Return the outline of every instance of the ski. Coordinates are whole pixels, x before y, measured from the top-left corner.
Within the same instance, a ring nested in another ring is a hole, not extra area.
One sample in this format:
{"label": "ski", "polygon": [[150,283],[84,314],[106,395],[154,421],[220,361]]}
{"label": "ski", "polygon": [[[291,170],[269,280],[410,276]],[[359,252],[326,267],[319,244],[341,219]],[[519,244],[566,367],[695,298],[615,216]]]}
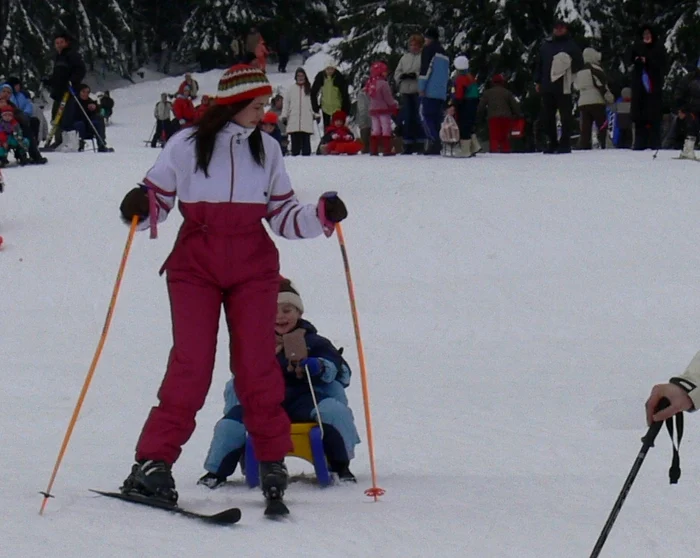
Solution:
{"label": "ski", "polygon": [[231,525],[240,521],[242,515],[240,508],[230,508],[214,514],[205,514],[192,511],[183,508],[177,505],[163,501],[134,494],[124,494],[120,492],[113,492],[88,489],[92,492],[104,496],[113,498],[162,510],[193,519],[197,519],[211,524],[224,525]]}
{"label": "ski", "polygon": [[276,519],[284,517],[290,514],[290,510],[283,501],[282,499],[267,499],[264,514],[267,518]]}
{"label": "ski", "polygon": [[41,148],[40,151],[54,151],[48,147],[50,143],[58,132],[60,122],[67,104],[69,100],[69,92],[65,92],[61,100],[59,107],[53,120],[49,134],[46,139],[44,148]]}

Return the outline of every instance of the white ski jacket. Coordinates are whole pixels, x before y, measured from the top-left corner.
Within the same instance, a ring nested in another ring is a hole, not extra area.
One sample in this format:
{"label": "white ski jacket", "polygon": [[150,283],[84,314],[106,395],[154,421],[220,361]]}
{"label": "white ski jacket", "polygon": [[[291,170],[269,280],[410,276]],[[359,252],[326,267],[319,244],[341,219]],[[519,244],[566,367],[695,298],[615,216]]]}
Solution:
{"label": "white ski jacket", "polygon": [[284,98],[282,116],[287,119],[287,124],[286,133],[291,133],[302,132],[310,134],[314,134],[314,116],[311,99],[311,96],[305,94],[304,87],[300,86],[295,83],[289,87]]}
{"label": "white ski jacket", "polygon": [[672,378],[671,382],[681,387],[687,392],[694,404],[694,410],[700,409],[700,351],[694,357],[682,375]]}

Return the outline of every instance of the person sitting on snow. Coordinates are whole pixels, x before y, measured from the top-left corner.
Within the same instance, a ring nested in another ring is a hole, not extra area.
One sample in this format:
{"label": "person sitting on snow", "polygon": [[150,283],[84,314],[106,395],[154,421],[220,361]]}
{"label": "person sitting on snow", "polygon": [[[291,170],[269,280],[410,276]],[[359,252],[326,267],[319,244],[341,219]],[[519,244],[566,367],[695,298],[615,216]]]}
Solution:
{"label": "person sitting on snow", "polygon": [[320,154],[326,154],[335,155],[342,154],[355,155],[362,151],[363,146],[362,142],[356,140],[354,135],[346,125],[347,116],[344,112],[339,110],[332,115],[331,121],[331,125],[326,128],[325,134],[322,138],[319,147]]}
{"label": "person sitting on snow", "polygon": [[[283,405],[292,422],[316,422],[320,419],[323,425],[323,444],[331,473],[337,474],[340,480],[346,482],[357,482],[348,465],[354,456],[354,448],[360,441],[345,391],[349,384],[351,372],[340,351],[327,339],[319,335],[313,325],[302,318],[304,307],[300,295],[288,279],[280,278],[277,318],[275,327],[277,342],[277,358],[285,379],[286,390]],[[204,466],[207,473],[199,479],[198,483],[213,489],[224,483],[234,472],[243,455],[246,443],[246,430],[243,423],[242,408],[235,393],[233,380],[229,380],[225,389],[225,416],[218,421],[214,429],[214,434]],[[285,353],[285,348],[294,344],[307,353],[298,361],[291,360]],[[311,377],[318,408],[314,405],[306,373]]]}
{"label": "person sitting on snow", "polygon": [[96,139],[98,143],[98,152],[105,152],[109,151],[104,142],[105,138],[105,122],[99,110],[97,101],[90,97],[90,87],[84,83],[79,86],[78,101],[80,103],[73,126],[80,136],[79,151],[83,151],[85,140],[92,139]]}
{"label": "person sitting on snow", "polygon": [[20,124],[15,118],[14,113],[14,108],[9,105],[4,105],[0,110],[0,168],[9,165],[8,157],[9,151],[13,150],[16,158],[20,165],[25,165],[28,161],[27,151],[29,147],[29,140],[23,136]]}
{"label": "person sitting on snow", "polygon": [[282,136],[279,127],[279,122],[278,115],[271,110],[264,114],[260,124],[262,131],[270,135],[279,143],[284,154],[284,151],[282,144]]}

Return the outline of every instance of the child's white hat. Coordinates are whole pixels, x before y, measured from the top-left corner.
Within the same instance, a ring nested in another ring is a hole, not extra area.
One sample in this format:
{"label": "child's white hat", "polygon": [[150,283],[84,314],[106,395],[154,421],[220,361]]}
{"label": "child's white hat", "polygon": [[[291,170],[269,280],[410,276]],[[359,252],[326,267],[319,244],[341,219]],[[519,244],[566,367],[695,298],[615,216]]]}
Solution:
{"label": "child's white hat", "polygon": [[460,70],[467,70],[469,67],[469,60],[466,56],[462,55],[459,56],[454,59],[454,65],[455,69]]}

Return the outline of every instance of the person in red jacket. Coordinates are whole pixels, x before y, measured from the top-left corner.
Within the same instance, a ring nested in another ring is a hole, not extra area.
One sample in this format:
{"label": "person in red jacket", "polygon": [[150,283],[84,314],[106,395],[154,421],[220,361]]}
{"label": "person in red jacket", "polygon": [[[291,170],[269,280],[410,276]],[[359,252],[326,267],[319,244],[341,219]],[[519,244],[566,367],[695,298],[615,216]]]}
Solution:
{"label": "person in red jacket", "polygon": [[196,112],[190,94],[189,86],[185,86],[182,93],[178,95],[175,101],[174,101],[172,110],[178,122],[180,127],[184,127],[192,125],[196,118]]}
{"label": "person in red jacket", "polygon": [[346,125],[347,116],[341,109],[332,115],[331,121],[331,125],[327,127],[319,148],[322,154],[336,155],[341,154],[355,155],[362,151],[363,143],[355,139],[354,135]]}
{"label": "person in red jacket", "polygon": [[199,121],[213,103],[208,95],[203,95],[201,99],[201,103],[195,108],[195,121]]}

